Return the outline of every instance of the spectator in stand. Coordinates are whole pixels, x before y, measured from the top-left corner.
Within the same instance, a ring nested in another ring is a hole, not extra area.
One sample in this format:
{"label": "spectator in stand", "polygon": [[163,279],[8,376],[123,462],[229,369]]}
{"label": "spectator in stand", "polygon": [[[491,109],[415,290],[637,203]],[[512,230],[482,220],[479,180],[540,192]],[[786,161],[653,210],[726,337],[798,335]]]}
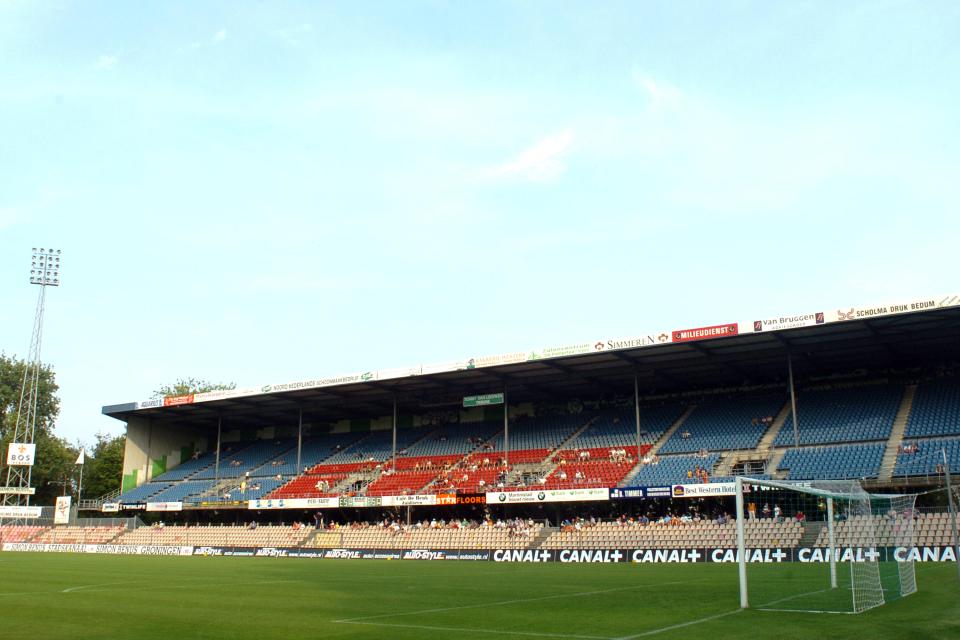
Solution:
{"label": "spectator in stand", "polygon": [[767,519],[771,517],[771,511],[769,505],[770,504],[765,503],[762,509],[762,518]]}
{"label": "spectator in stand", "polygon": [[805,515],[803,511],[797,511],[795,515],[796,520],[799,524],[805,522]]}
{"label": "spectator in stand", "polygon": [[750,502],[747,508],[749,520],[756,520],[756,505],[754,502]]}
{"label": "spectator in stand", "polygon": [[773,512],[774,516],[774,519],[778,522],[780,522],[782,513],[780,506],[776,504],[775,503]]}

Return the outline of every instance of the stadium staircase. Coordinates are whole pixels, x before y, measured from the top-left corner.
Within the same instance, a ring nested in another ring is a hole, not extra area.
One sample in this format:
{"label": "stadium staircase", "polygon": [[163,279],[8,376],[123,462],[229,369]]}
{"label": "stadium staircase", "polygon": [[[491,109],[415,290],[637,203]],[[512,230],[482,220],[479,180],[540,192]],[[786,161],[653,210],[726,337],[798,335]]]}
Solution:
{"label": "stadium staircase", "polygon": [[[661,436],[652,446],[645,455],[650,457],[656,455],[661,447],[667,442],[694,411],[697,405],[690,405],[683,413]],[[639,459],[635,466],[624,478],[617,486],[631,486],[631,482],[644,465]],[[641,412],[641,427],[643,417]]]}
{"label": "stadium staircase", "polygon": [[100,511],[104,503],[113,503],[117,501],[121,493],[122,492],[118,489],[94,499],[83,499],[78,502],[78,510],[89,510]]}
{"label": "stadium staircase", "polygon": [[728,477],[733,475],[733,468],[744,463],[754,461],[763,461],[767,469],[771,468],[769,464],[772,454],[772,444],[790,413],[791,404],[788,400],[778,413],[768,429],[761,438],[756,449],[733,451],[721,455],[721,459],[713,473],[717,477]]}
{"label": "stadium staircase", "polygon": [[[559,463],[555,460],[554,455],[549,455],[544,461],[535,464],[515,465],[514,470],[509,480],[516,484],[519,478],[525,473],[535,473],[545,478],[550,476],[557,470]],[[576,439],[599,419],[599,416],[594,416],[568,436],[564,441],[559,444],[551,454],[555,454],[568,448]]]}
{"label": "stadium staircase", "polygon": [[772,479],[782,480],[786,478],[787,472],[777,470],[788,449],[784,448],[774,450],[774,451],[767,464],[767,473]]}
{"label": "stadium staircase", "polygon": [[563,450],[568,448],[570,444],[592,425],[598,420],[599,416],[594,416],[571,434],[555,448],[555,451]]}
{"label": "stadium staircase", "polygon": [[797,546],[801,548],[811,548],[815,546],[824,527],[823,523],[807,521],[803,523],[803,533]]}
{"label": "stadium staircase", "polygon": [[773,443],[786,421],[791,412],[791,402],[788,400],[775,418],[770,427],[760,440],[757,447],[757,452],[764,457],[769,457],[773,447]]}
{"label": "stadium staircase", "polygon": [[559,531],[559,527],[543,526],[537,534],[537,535],[532,538],[526,549],[539,549],[553,533]]}
{"label": "stadium staircase", "polygon": [[901,402],[897,412],[881,463],[878,480],[880,482],[890,482],[897,462],[898,451],[903,442],[905,432],[912,408],[918,385],[912,384],[906,386]]}

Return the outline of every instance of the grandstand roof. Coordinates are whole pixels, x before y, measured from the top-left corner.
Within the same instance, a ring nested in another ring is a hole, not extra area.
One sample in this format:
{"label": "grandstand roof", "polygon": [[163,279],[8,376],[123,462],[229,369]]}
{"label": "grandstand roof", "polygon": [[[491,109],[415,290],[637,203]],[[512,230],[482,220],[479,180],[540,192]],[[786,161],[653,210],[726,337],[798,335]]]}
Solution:
{"label": "grandstand roof", "polygon": [[894,305],[856,308],[638,335],[624,340],[599,340],[578,345],[396,370],[382,370],[323,379],[106,406],[102,413],[126,422],[132,415],[185,426],[210,427],[221,417],[234,426],[262,426],[291,423],[302,409],[305,423],[388,415],[395,396],[402,410],[448,409],[460,405],[463,396],[507,390],[510,403],[632,393],[635,374],[642,395],[669,394],[711,388],[786,382],[786,354],[791,354],[797,382],[857,369],[902,368],[960,359],[960,295]]}

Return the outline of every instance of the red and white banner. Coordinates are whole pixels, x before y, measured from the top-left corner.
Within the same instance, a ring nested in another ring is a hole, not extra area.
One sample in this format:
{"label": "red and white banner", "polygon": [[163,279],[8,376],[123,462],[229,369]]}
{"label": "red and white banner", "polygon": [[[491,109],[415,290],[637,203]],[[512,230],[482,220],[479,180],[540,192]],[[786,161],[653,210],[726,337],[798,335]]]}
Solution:
{"label": "red and white banner", "polygon": [[672,331],[672,342],[685,342],[703,340],[726,337],[738,335],[738,323],[729,323],[725,324],[690,329],[676,330]]}
{"label": "red and white banner", "polygon": [[194,394],[188,394],[190,395],[174,396],[164,397],[163,402],[164,406],[175,406],[193,403],[194,401]]}

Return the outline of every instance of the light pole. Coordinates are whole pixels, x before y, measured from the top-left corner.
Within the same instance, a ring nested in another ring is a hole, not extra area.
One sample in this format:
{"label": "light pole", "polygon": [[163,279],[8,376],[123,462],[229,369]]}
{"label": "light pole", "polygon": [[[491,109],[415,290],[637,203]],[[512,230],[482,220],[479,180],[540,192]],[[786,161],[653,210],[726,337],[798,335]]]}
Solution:
{"label": "light pole", "polygon": [[6,486],[7,492],[2,495],[2,504],[12,506],[23,504],[28,506],[30,501],[29,489],[31,484],[34,446],[41,365],[40,357],[45,306],[45,293],[47,286],[60,286],[61,254],[60,249],[33,248],[29,283],[40,286],[35,313],[31,342],[28,356],[24,361],[24,376],[21,388],[13,441],[9,446],[29,453],[21,464],[10,464],[7,471]]}

